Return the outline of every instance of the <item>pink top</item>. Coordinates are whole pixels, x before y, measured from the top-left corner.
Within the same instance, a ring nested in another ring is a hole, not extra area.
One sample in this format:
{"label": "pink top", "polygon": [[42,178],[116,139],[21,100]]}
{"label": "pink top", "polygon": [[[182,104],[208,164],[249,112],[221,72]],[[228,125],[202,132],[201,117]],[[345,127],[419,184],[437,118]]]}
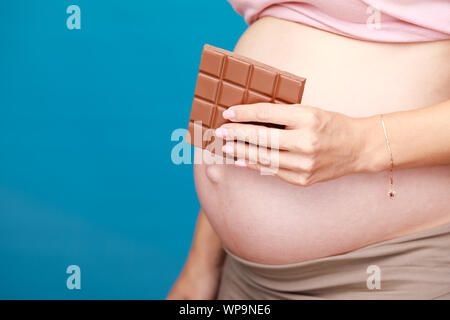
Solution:
{"label": "pink top", "polygon": [[335,33],[362,40],[386,42],[414,42],[450,39],[450,0],[315,0],[293,1],[258,0],[229,0],[234,9],[240,14],[244,16],[246,22],[250,24],[259,18],[265,16],[270,16],[293,21]]}

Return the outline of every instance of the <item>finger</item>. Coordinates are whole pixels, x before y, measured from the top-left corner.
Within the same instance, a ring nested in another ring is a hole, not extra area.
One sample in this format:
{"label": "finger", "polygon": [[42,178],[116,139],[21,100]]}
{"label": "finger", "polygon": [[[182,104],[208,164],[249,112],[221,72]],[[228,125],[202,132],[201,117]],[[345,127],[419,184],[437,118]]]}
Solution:
{"label": "finger", "polygon": [[245,167],[252,170],[259,171],[263,175],[272,175],[277,177],[284,181],[295,185],[304,186],[308,186],[313,183],[310,178],[309,174],[298,173],[294,171],[288,169],[280,168],[274,168],[266,166],[259,164],[254,164],[248,163],[243,160],[239,160],[235,162],[235,166]]}
{"label": "finger", "polygon": [[260,164],[265,166],[269,166],[273,168],[282,168],[302,172],[311,172],[314,164],[312,160],[308,157],[303,156],[294,153],[281,150],[267,148],[241,142],[227,142],[222,149],[228,156],[233,156],[238,160],[244,160],[248,163],[253,164]]}
{"label": "finger", "polygon": [[251,122],[253,121],[258,122],[278,124],[280,125],[295,126],[298,121],[299,115],[299,109],[302,109],[297,105],[291,105],[267,103],[257,103],[255,104],[239,105],[231,107],[224,111],[222,116],[226,119],[235,122]]}
{"label": "finger", "polygon": [[223,125],[215,131],[215,135],[218,137],[228,141],[233,140],[244,141],[256,145],[285,150],[289,150],[292,138],[292,131],[255,125],[249,124],[233,123],[229,123]]}
{"label": "finger", "polygon": [[234,156],[235,159],[240,160],[245,160],[247,163],[254,164],[258,163],[264,165],[269,165],[278,166],[279,154],[280,151],[276,149],[273,150],[265,147],[261,147],[243,142],[228,142],[223,146],[222,151],[228,156]]}

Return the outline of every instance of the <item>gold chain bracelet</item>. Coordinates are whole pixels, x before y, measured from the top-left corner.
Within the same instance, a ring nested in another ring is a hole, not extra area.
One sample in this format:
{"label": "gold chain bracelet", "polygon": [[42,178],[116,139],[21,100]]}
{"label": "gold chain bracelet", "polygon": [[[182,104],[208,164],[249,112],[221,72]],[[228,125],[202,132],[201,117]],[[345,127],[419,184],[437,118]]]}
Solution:
{"label": "gold chain bracelet", "polygon": [[390,156],[390,168],[389,172],[390,186],[388,194],[389,198],[393,200],[395,196],[396,192],[394,191],[393,174],[394,163],[393,158],[392,151],[390,146],[390,142],[388,136],[384,120],[382,114],[380,114],[381,123],[382,125],[386,141],[387,148]]}

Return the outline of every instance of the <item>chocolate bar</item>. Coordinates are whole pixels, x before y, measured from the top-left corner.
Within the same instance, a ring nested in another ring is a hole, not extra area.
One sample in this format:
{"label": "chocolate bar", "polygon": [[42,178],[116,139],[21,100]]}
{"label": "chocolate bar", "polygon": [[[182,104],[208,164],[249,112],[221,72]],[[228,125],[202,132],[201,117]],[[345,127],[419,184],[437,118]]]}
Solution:
{"label": "chocolate bar", "polygon": [[[305,83],[306,79],[228,51],[205,44],[203,49],[188,128],[189,134],[185,141],[197,147],[204,148],[214,141],[214,131],[209,129],[216,129],[228,121],[221,116],[223,112],[232,105],[249,104],[263,102],[289,104],[301,103]],[[200,133],[201,137],[195,136]]]}

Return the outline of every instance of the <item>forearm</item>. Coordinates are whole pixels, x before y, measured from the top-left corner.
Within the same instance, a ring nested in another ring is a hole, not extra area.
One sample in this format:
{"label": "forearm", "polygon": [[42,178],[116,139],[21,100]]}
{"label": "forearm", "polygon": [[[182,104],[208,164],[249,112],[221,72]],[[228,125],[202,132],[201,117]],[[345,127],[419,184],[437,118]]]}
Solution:
{"label": "forearm", "polygon": [[[395,168],[407,168],[440,165],[450,164],[450,100],[432,106],[408,111],[396,112],[383,115],[384,120],[392,152]],[[387,148],[386,141],[381,123],[380,117],[377,115],[367,118],[361,122],[363,127],[362,131],[362,135],[364,147],[362,152],[360,168],[364,168],[360,171],[370,171],[374,172],[388,169],[390,165],[390,156]]]}
{"label": "forearm", "polygon": [[220,240],[211,226],[202,210],[200,210],[193,241],[189,256],[183,269],[168,295],[167,299],[174,299],[178,300],[183,299],[215,299],[220,281],[222,266],[225,254],[222,248]]}
{"label": "forearm", "polygon": [[221,241],[211,226],[203,210],[200,210],[191,248],[187,262],[187,266],[195,266],[197,268],[221,268],[225,254],[222,245]]}

